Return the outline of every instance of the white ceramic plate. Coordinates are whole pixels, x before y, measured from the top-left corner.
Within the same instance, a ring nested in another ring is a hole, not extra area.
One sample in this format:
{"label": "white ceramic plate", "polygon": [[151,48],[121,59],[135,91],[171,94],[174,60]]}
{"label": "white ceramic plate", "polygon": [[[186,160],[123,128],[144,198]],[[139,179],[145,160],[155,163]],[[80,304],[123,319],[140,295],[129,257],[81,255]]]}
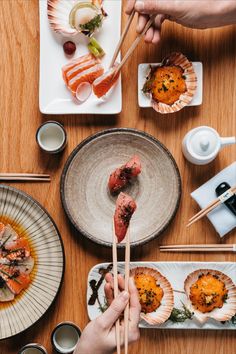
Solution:
{"label": "white ceramic plate", "polygon": [[9,219],[12,221],[12,225],[20,225],[22,229],[26,231],[33,252],[33,256],[35,261],[33,270],[30,274],[32,280],[28,288],[22,291],[15,299],[4,304],[0,302],[0,339],[8,338],[23,331],[38,321],[51,305],[59,291],[63,276],[64,270],[64,251],[62,241],[56,226],[49,215],[33,198],[21,191],[11,187],[0,185],[0,220]]}
{"label": "white ceramic plate", "polygon": [[[198,269],[212,269],[221,271],[227,275],[236,283],[236,270],[235,263],[231,262],[176,262],[130,262],[130,268],[141,267],[147,267],[154,268],[167,278],[171,284],[173,289],[176,290],[183,291],[183,284],[188,274]],[[202,325],[194,318],[191,320],[187,320],[181,323],[174,323],[169,320],[163,324],[152,326],[143,321],[140,322],[140,328],[153,328],[176,329],[209,329],[220,330],[224,329],[231,330],[236,330],[236,326],[230,321],[223,323],[211,319]],[[88,275],[87,296],[87,304],[92,293],[89,282],[94,279],[98,281],[101,276],[99,273],[99,268],[106,268],[110,263],[103,263],[95,266],[91,269]],[[87,305],[87,309],[89,318],[94,319],[101,314],[98,303],[98,302],[91,306]],[[181,309],[182,305],[181,302],[186,303],[186,298],[185,294],[179,293],[174,291],[174,307]],[[104,286],[105,282],[104,280],[98,291],[100,302],[104,305]],[[124,274],[124,262],[118,264],[118,271],[122,274]]]}
{"label": "white ceramic plate", "polygon": [[[88,100],[82,104],[78,104],[73,100],[72,96],[66,87],[62,78],[61,71],[62,66],[68,62],[69,60],[64,53],[62,45],[68,40],[73,40],[77,45],[77,49],[73,58],[78,57],[88,52],[87,45],[87,38],[81,34],[72,38],[64,37],[52,31],[49,24],[47,16],[47,0],[39,0],[40,20],[40,74],[39,97],[39,105],[41,113],[50,114],[116,114],[120,112],[122,108],[121,78],[105,99],[99,99],[92,93]],[[101,45],[106,53],[102,61],[105,70],[108,68],[116,46],[120,36],[121,16],[121,1],[104,0],[104,8],[108,15],[104,22],[103,26],[99,33],[95,35]]]}
{"label": "white ceramic plate", "polygon": [[[156,65],[160,65],[160,63],[142,63],[144,64],[139,64],[138,71],[138,102],[140,107],[145,108],[152,107],[150,98],[147,97],[142,91],[143,86],[145,82],[151,65],[155,66]],[[197,89],[195,94],[192,100],[188,106],[197,106],[202,104],[203,84],[203,67],[201,62],[193,62],[193,66],[197,77]]]}

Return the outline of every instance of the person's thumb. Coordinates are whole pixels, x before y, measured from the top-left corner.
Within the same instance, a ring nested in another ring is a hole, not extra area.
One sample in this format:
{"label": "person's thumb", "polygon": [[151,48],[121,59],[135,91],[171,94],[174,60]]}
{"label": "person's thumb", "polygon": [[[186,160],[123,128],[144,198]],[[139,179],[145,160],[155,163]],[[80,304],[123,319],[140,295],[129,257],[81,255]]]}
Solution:
{"label": "person's thumb", "polygon": [[175,13],[175,6],[174,8],[173,3],[172,1],[172,6],[170,6],[170,1],[166,0],[165,1],[161,0],[137,0],[135,4],[135,10],[140,13],[145,14],[157,14],[174,15]]}
{"label": "person's thumb", "polygon": [[128,302],[129,298],[129,293],[125,291],[123,291],[115,298],[109,307],[104,313],[101,317],[102,317],[103,325],[106,328],[111,328],[120,316],[124,310]]}

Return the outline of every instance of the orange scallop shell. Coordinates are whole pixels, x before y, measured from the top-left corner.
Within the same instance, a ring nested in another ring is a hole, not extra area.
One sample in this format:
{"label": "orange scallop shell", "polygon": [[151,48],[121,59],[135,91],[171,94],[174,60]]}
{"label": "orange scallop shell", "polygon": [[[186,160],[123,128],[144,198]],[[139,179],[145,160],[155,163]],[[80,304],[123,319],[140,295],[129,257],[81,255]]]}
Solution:
{"label": "orange scallop shell", "polygon": [[[184,289],[188,299],[188,307],[194,312],[194,316],[199,322],[203,324],[210,318],[211,318],[217,321],[227,321],[231,319],[235,315],[236,311],[236,287],[231,278],[221,272],[216,270],[206,269],[199,269],[189,274],[184,283]],[[222,308],[217,308],[208,313],[203,313],[193,307],[189,297],[190,293],[190,289],[193,283],[195,283],[198,279],[199,275],[203,274],[205,275],[209,273],[215,275],[224,283],[228,292],[228,297]]]}
{"label": "orange scallop shell", "polygon": [[180,66],[184,70],[183,74],[186,78],[185,80],[187,91],[180,95],[180,97],[174,104],[170,105],[152,100],[152,105],[153,109],[162,114],[171,113],[177,112],[190,103],[196,91],[197,85],[197,79],[192,63],[182,53],[174,52],[167,57],[163,60],[162,65],[167,66],[172,65]]}
{"label": "orange scallop shell", "polygon": [[140,318],[144,320],[151,325],[158,325],[163,323],[168,320],[170,316],[174,306],[174,297],[173,290],[169,282],[161,273],[156,270],[152,268],[144,267],[138,267],[130,270],[130,275],[133,277],[139,274],[147,274],[155,278],[158,283],[163,290],[163,297],[161,301],[161,305],[157,309],[157,310],[151,313],[146,314],[141,312]]}

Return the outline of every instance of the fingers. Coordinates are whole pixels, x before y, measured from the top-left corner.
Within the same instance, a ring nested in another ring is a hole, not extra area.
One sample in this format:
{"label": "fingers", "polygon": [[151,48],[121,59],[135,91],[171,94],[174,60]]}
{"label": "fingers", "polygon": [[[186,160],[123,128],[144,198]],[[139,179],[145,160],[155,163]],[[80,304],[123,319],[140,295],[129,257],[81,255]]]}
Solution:
{"label": "fingers", "polygon": [[[109,307],[114,299],[114,279],[111,273],[107,273],[105,277],[106,285],[105,283],[104,290],[106,299]],[[125,283],[124,282],[124,277],[120,275],[118,275],[118,283],[119,289],[120,291],[124,290]]]}
{"label": "fingers", "polygon": [[149,16],[147,15],[143,15],[139,14],[138,19],[138,21],[136,29],[137,32],[140,33],[142,32],[145,26],[149,19]]}
{"label": "fingers", "polygon": [[[136,11],[142,14],[163,14],[174,15],[179,11],[178,7],[181,7],[176,5],[174,1],[170,1],[166,0],[167,1],[147,0],[137,0],[134,6]],[[177,2],[180,3],[182,2]]]}
{"label": "fingers", "polygon": [[104,287],[105,296],[108,304],[110,306],[114,298],[113,289],[110,283],[106,283]]}
{"label": "fingers", "polygon": [[111,304],[105,312],[100,316],[97,319],[99,323],[102,327],[104,329],[110,329],[123,312],[129,300],[129,293],[125,291],[123,291],[118,295],[116,299],[113,300]]}
{"label": "fingers", "polygon": [[127,0],[126,10],[125,11],[127,15],[130,15],[134,7],[136,0]]}
{"label": "fingers", "polygon": [[138,326],[139,321],[140,319],[141,305],[140,305],[138,292],[133,278],[130,278],[129,280],[129,284],[130,302],[130,320],[133,327]]}

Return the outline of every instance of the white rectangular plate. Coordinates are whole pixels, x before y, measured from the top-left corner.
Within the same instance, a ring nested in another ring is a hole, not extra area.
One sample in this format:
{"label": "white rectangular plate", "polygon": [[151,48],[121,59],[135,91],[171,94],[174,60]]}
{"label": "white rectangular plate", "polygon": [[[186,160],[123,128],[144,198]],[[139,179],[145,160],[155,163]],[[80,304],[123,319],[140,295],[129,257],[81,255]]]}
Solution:
{"label": "white rectangular plate", "polygon": [[[150,98],[148,98],[146,94],[142,91],[143,86],[146,80],[146,78],[150,69],[150,65],[155,66],[160,65],[160,63],[142,63],[144,64],[139,64],[138,71],[138,98],[139,106],[143,108],[152,107]],[[195,94],[192,100],[188,106],[194,106],[201,105],[202,103],[203,80],[203,67],[201,62],[192,62],[197,78],[197,89]]]}
{"label": "white rectangular plate", "polygon": [[[216,263],[210,262],[130,262],[130,268],[139,267],[137,266],[154,268],[167,278],[171,284],[174,290],[183,291],[183,287],[184,281],[188,275],[190,273],[198,269],[212,269],[221,271],[227,275],[236,283],[236,267],[235,263],[225,262],[220,262]],[[236,330],[236,326],[231,321],[224,323],[218,322],[214,320],[209,320],[203,325],[193,318],[192,320],[187,320],[182,323],[174,323],[168,320],[168,321],[161,325],[152,326],[143,321],[140,322],[140,328],[153,328],[176,329],[209,329],[220,330],[224,329],[231,330]],[[90,280],[94,279],[97,281],[100,279],[99,268],[103,267],[106,268],[110,263],[103,263],[95,266],[91,269],[88,276],[87,295],[87,304],[92,292],[89,284]],[[97,302],[92,306],[87,305],[88,314],[89,318],[92,320],[101,314],[98,303]],[[185,294],[179,293],[174,291],[174,307],[181,308],[183,303],[187,302]],[[104,305],[104,288],[105,280],[98,291],[100,302]],[[118,271],[122,274],[124,274],[124,261],[118,264]]]}
{"label": "white rectangular plate", "polygon": [[[82,104],[75,103],[74,99],[66,87],[62,78],[61,71],[62,66],[68,62],[69,60],[64,53],[62,45],[68,40],[73,40],[77,46],[76,52],[73,58],[79,57],[84,54],[88,53],[87,44],[87,38],[81,34],[75,37],[64,37],[52,31],[49,24],[47,16],[47,0],[39,0],[40,20],[40,70],[39,105],[41,112],[47,114],[116,114],[120,112],[122,108],[121,78],[105,99],[99,99],[92,93],[88,100]],[[104,0],[104,8],[108,15],[99,33],[95,35],[101,45],[106,53],[102,61],[105,70],[108,68],[116,46],[120,36],[121,18],[121,1]]]}

